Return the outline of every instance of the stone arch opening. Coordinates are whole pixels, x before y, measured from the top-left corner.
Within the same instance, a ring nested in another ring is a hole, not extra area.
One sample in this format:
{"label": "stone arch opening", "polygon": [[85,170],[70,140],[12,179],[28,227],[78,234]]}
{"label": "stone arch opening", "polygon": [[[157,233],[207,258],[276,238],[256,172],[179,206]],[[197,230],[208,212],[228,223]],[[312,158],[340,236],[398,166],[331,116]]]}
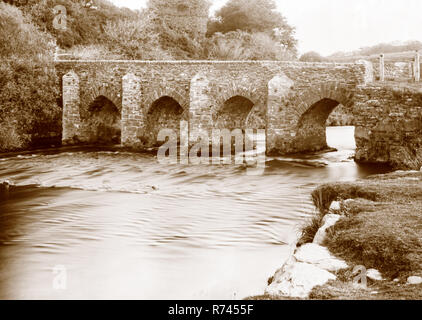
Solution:
{"label": "stone arch opening", "polygon": [[85,125],[87,133],[88,142],[92,143],[96,142],[104,144],[121,144],[121,113],[116,105],[111,100],[101,94],[93,100],[88,106],[87,113],[85,121]]}
{"label": "stone arch opening", "polygon": [[215,128],[222,129],[228,129],[230,130],[239,129],[246,130],[249,122],[249,117],[254,106],[254,103],[249,99],[239,95],[230,98],[225,101],[223,105],[220,109],[215,116]]}
{"label": "stone arch opening", "polygon": [[295,141],[295,147],[299,150],[311,152],[320,151],[329,148],[327,141],[326,126],[328,117],[340,103],[336,100],[328,98],[323,98],[315,103],[305,112],[301,116],[298,123]]}
{"label": "stone arch opening", "polygon": [[144,143],[149,147],[156,147],[162,144],[157,141],[158,133],[163,129],[170,129],[176,131],[179,138],[180,132],[180,122],[183,120],[187,120],[185,115],[184,110],[180,104],[173,98],[169,96],[163,96],[152,103],[147,114],[146,118],[146,122],[144,138]]}

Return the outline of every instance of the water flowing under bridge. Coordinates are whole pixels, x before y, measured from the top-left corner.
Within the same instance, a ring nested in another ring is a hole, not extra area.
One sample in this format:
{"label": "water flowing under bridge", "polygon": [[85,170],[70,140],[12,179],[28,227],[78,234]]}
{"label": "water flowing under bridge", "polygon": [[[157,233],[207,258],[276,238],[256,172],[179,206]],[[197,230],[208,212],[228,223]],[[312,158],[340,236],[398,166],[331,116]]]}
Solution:
{"label": "water flowing under bridge", "polygon": [[240,129],[266,129],[267,154],[287,154],[321,150],[327,147],[325,126],[327,117],[341,103],[355,118],[356,161],[383,163],[414,168],[422,166],[422,144],[421,139],[422,119],[422,93],[417,90],[404,89],[374,81],[372,63],[365,61],[344,64],[261,61],[91,61],[66,60],[56,62],[56,68],[62,80],[63,118],[63,143],[90,142],[94,126],[92,120],[102,109],[107,108],[115,112],[116,120],[108,120],[118,126],[120,143],[124,146],[140,149],[156,144],[157,134],[161,128],[179,129],[181,119],[187,121],[191,133],[215,128]]}

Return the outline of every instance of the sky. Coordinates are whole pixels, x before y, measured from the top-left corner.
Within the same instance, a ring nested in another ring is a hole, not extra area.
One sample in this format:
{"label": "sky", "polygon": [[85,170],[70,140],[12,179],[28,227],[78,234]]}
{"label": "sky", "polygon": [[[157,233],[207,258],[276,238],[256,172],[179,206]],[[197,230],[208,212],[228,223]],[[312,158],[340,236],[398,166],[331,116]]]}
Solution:
{"label": "sky", "polygon": [[[416,0],[281,0],[276,0],[278,9],[286,18],[289,24],[296,28],[296,37],[299,41],[299,51],[303,53],[309,51],[316,51],[323,55],[328,55],[340,51],[351,51],[364,47],[386,42],[416,40],[422,41],[422,0]],[[110,0],[117,5],[134,9],[144,7],[147,0]],[[210,0],[213,4],[211,11],[213,12],[224,4],[228,0]]]}

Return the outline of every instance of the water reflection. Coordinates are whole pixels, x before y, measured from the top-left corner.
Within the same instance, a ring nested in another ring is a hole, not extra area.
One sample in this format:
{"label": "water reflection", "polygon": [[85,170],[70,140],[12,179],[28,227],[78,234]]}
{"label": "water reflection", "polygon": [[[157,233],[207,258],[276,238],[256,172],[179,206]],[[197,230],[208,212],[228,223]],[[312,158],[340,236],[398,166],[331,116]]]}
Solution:
{"label": "water reflection", "polygon": [[[356,179],[385,169],[356,166],[352,159],[354,151],[353,127],[328,128],[328,143],[340,151],[301,158],[268,158],[264,176],[246,176],[243,166],[193,166],[171,165],[164,167],[151,155],[104,150],[74,150],[70,152],[51,151],[0,159],[0,180],[9,179],[18,187],[13,187],[9,200],[0,202],[0,298],[51,299],[73,298],[186,299],[232,299],[262,293],[267,279],[282,263],[289,250],[288,244],[294,241],[299,226],[314,210],[310,200],[310,191],[321,182]],[[67,290],[55,290],[53,268],[58,265],[66,266],[67,273]]]}

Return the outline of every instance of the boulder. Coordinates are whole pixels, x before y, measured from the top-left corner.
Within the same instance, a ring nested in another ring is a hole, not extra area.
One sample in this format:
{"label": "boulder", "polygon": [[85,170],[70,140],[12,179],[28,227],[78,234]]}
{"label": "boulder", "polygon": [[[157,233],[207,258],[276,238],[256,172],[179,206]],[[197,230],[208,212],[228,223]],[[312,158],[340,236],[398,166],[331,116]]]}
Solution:
{"label": "boulder", "polygon": [[329,211],[331,213],[338,213],[340,211],[341,207],[341,205],[339,201],[333,201],[330,206]]}
{"label": "boulder", "polygon": [[326,230],[331,227],[335,225],[341,217],[340,215],[336,214],[329,214],[325,215],[322,221],[322,226],[317,232],[315,235],[313,242],[315,244],[322,245],[327,235]]}
{"label": "boulder", "polygon": [[416,276],[410,276],[409,278],[408,276],[407,283],[411,285],[415,285],[422,284],[422,277]]}
{"label": "boulder", "polygon": [[368,269],[366,273],[367,278],[372,279],[370,280],[381,281],[383,280],[383,278],[381,274],[378,270],[374,269]]}
{"label": "boulder", "polygon": [[311,243],[313,244],[306,244],[302,246],[298,249],[294,255],[294,258],[299,262],[312,264],[321,269],[328,271],[336,272],[342,269],[349,268],[346,262],[333,256],[326,247],[321,246],[317,244]]}
{"label": "boulder", "polygon": [[285,264],[275,275],[272,283],[267,288],[265,292],[271,296],[281,296],[297,298],[307,298],[314,287],[320,285],[324,285],[330,280],[335,280],[336,276],[326,270],[317,267],[311,264],[295,261],[293,258],[289,263]]}
{"label": "boulder", "polygon": [[10,183],[7,181],[3,181],[5,182],[0,183],[0,199],[7,199],[9,196]]}

